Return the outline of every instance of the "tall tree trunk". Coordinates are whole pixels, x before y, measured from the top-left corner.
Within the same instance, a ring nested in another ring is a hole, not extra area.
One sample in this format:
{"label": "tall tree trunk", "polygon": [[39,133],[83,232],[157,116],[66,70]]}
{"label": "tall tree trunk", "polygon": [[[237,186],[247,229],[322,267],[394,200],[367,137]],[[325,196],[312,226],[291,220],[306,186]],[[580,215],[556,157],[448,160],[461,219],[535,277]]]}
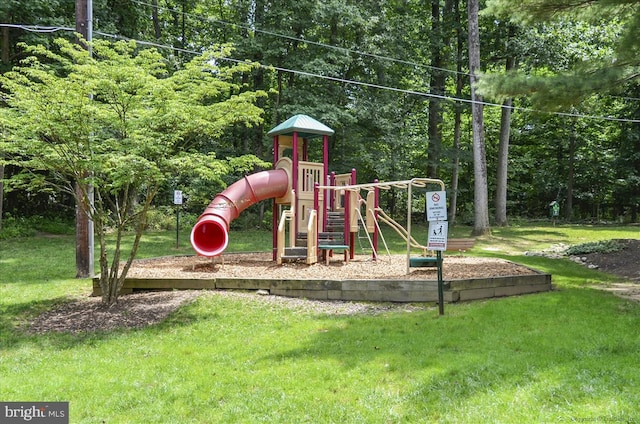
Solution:
{"label": "tall tree trunk", "polygon": [[[430,87],[430,92],[440,96],[445,93],[446,75],[441,69],[445,63],[443,51],[450,43],[450,33],[448,24],[452,21],[453,0],[446,0],[441,14],[440,0],[432,0],[431,5],[432,56],[431,60],[432,72]],[[442,118],[442,98],[431,97],[429,101],[428,126],[429,145],[428,146],[428,176],[432,178],[439,178],[439,169],[441,157],[442,145],[442,130],[441,126]]]}
{"label": "tall tree trunk", "polygon": [[[459,174],[460,149],[461,143],[461,124],[462,104],[458,101],[455,106],[454,117],[453,163],[449,201],[449,215],[448,220],[451,225],[455,224],[456,217]],[[453,6],[457,41],[456,64],[457,73],[456,76],[456,98],[461,98],[464,83],[464,79],[462,71],[463,63],[463,50],[464,44],[459,11],[459,0],[455,0]]]}
{"label": "tall tree trunk", "polygon": [[496,190],[494,202],[495,210],[495,224],[498,226],[508,226],[507,213],[507,206],[508,164],[508,155],[510,132],[510,123],[512,107],[512,99],[510,98],[504,101],[501,112],[501,122],[499,140],[496,182]]}
{"label": "tall tree trunk", "polygon": [[473,234],[477,236],[490,233],[488,202],[488,194],[486,152],[485,146],[482,97],[476,93],[475,87],[480,69],[480,48],[478,15],[479,9],[479,0],[469,0],[468,4],[469,54],[469,65],[472,100],[472,125],[474,172],[474,225]]}
{"label": "tall tree trunk", "polygon": [[158,11],[158,0],[152,0],[152,19],[154,31],[155,38],[156,40],[160,40],[161,36],[161,28],[159,20]]}
{"label": "tall tree trunk", "polygon": [[[2,27],[2,49],[0,55],[0,59],[3,65],[9,65],[9,27]],[[3,181],[5,170],[4,164],[0,164],[0,229],[2,229],[3,217],[4,186]]]}
{"label": "tall tree trunk", "polygon": [[[2,27],[2,47],[0,55],[3,65],[8,65],[9,63],[9,45],[10,39],[9,28],[7,27]],[[7,22],[11,22],[8,19]]]}
{"label": "tall tree trunk", "polygon": [[[501,110],[501,122],[500,127],[496,182],[495,207],[495,224],[498,226],[508,226],[507,213],[507,197],[508,175],[508,155],[510,139],[510,126],[513,100],[510,98],[504,101]],[[514,68],[516,63],[514,55],[508,55],[505,68],[507,72]]]}
{"label": "tall tree trunk", "polygon": [[[247,138],[251,138],[252,149],[252,153],[256,154],[259,158],[264,158],[265,153],[263,143],[264,125],[261,123],[253,127]],[[265,85],[264,68],[259,68],[254,70],[253,75],[253,85],[252,90],[261,90],[270,91]],[[261,0],[255,2],[254,22],[257,27],[264,27],[264,13],[265,7]],[[259,49],[253,53],[253,60],[258,63],[263,62],[263,52]],[[256,100],[256,105],[262,109],[264,109],[266,104],[266,99],[261,97]],[[262,205],[260,208],[261,222],[264,209]]]}
{"label": "tall tree trunk", "polygon": [[[431,43],[432,59],[431,57],[432,74],[430,84],[430,92],[437,95],[442,95],[444,91],[445,79],[444,73],[438,68],[442,68],[442,49],[444,44],[440,13],[440,0],[431,0]],[[432,97],[429,99],[428,122],[428,134],[429,142],[427,150],[428,162],[428,177],[433,178],[438,178],[439,174],[439,166],[442,140],[440,124],[442,111],[440,106],[441,98]]]}
{"label": "tall tree trunk", "polygon": [[181,46],[183,50],[187,45],[186,38],[186,26],[185,22],[186,16],[186,0],[182,0],[181,27]]}
{"label": "tall tree trunk", "polygon": [[0,164],[0,231],[2,228],[3,218],[3,208],[4,190],[3,177],[4,179],[5,168],[4,164]]}
{"label": "tall tree trunk", "polygon": [[567,181],[567,196],[565,208],[565,216],[567,221],[571,221],[573,212],[572,211],[572,205],[574,186],[575,160],[575,149],[576,137],[573,129],[570,134],[569,143],[569,165]]}

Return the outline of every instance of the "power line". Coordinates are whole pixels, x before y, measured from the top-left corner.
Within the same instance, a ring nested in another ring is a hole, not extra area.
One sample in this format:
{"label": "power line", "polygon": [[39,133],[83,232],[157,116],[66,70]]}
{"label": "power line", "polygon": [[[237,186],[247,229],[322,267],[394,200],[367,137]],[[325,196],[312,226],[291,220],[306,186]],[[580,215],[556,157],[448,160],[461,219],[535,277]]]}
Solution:
{"label": "power line", "polygon": [[244,29],[248,31],[286,39],[306,44],[313,45],[325,48],[372,58],[382,60],[439,71],[467,76],[471,75],[470,74],[454,70],[427,65],[382,55],[365,52],[332,45],[279,33],[272,31],[265,30],[248,25],[239,24],[194,14],[184,12],[180,10],[155,5],[139,0],[130,0],[134,3],[141,5],[168,11],[212,23]]}
{"label": "power line", "polygon": [[[235,23],[191,13],[169,7],[161,6],[140,0],[130,0],[134,3],[143,6],[164,10],[193,18],[198,20],[244,29],[248,31],[286,39],[306,44],[313,45],[344,52],[407,65],[450,73],[469,77],[470,73],[444,68],[433,66],[383,55],[370,53],[352,49],[341,47],[275,32],[261,29],[254,26]],[[639,98],[621,97],[626,100],[640,100]],[[502,105],[487,103],[482,103],[489,106],[498,106],[502,107]],[[575,116],[569,113],[565,113],[564,116]],[[620,96],[610,96],[614,98]]]}
{"label": "power line", "polygon": [[[490,107],[505,107],[501,104],[484,101],[480,102],[469,99],[455,97],[393,87],[319,74],[258,63],[258,66],[264,69],[290,73],[299,75],[323,79],[336,82],[396,92],[404,94],[415,95],[422,97],[435,98],[447,101],[466,103],[471,104],[475,103]],[[510,106],[512,110],[523,112],[538,113],[567,117],[630,123],[640,123],[640,119],[620,118],[608,116],[589,115],[571,112],[567,112],[545,111],[515,106]],[[138,40],[114,34],[106,33],[98,31],[92,33],[105,37],[126,41],[133,41],[139,44],[157,48],[166,49],[189,54],[199,55],[202,53],[197,51],[165,45],[153,42]],[[0,27],[7,26],[29,30],[37,33],[40,28],[44,30],[40,32],[69,31],[74,31],[74,29],[63,27],[43,27],[0,23]],[[245,61],[227,57],[221,57],[218,59],[234,63],[246,63]]]}
{"label": "power line", "polygon": [[44,26],[34,25],[16,24],[0,23],[0,27],[6,27],[11,28],[22,29],[26,31],[38,33],[51,33],[59,31],[67,31],[75,32],[75,28],[68,27],[62,26]]}

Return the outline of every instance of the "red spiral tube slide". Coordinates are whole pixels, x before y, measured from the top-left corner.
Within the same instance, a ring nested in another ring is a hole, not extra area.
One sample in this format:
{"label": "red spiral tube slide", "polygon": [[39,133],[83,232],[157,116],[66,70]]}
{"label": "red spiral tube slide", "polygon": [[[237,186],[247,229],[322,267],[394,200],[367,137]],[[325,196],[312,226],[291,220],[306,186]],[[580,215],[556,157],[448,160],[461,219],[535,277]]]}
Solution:
{"label": "red spiral tube slide", "polygon": [[260,201],[271,198],[284,197],[289,189],[289,180],[287,172],[283,169],[276,169],[256,173],[246,176],[242,179],[237,181],[215,197],[200,216],[192,229],[190,240],[195,251],[201,256],[212,257],[220,255],[227,247],[229,238],[228,234],[230,222],[239,216],[244,209]]}

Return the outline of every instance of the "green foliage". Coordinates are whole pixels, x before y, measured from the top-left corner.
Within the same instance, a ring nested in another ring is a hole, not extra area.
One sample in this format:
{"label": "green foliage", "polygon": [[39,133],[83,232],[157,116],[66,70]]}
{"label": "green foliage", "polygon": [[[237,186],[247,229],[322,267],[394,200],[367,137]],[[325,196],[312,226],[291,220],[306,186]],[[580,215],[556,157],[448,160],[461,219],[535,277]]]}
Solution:
{"label": "green foliage", "polygon": [[68,235],[73,234],[75,229],[73,223],[57,216],[46,217],[42,216],[33,216],[29,217],[19,216],[14,216],[7,213],[3,220],[2,227],[0,230],[0,240],[5,240],[15,238],[34,236],[38,232],[54,235]]}
{"label": "green foliage", "polygon": [[0,230],[0,240],[4,240],[21,237],[32,236],[34,235],[36,231],[30,219],[23,217],[15,217],[8,213],[3,219],[3,224]]}
{"label": "green foliage", "polygon": [[576,255],[594,253],[611,253],[619,251],[625,247],[615,240],[606,240],[604,241],[591,242],[575,245],[570,247],[566,250],[567,255]]}
{"label": "green foliage", "polygon": [[[154,231],[175,230],[177,218],[177,208],[180,206],[158,206],[149,210],[145,230],[148,231]],[[180,230],[190,230],[195,223],[198,217],[198,215],[185,212],[181,208],[179,218]]]}
{"label": "green foliage", "polygon": [[[112,54],[98,51],[106,78],[65,87],[35,96],[46,100],[32,115],[37,122],[57,114],[69,124],[56,129],[86,146],[91,140],[102,175],[113,179],[113,190],[119,190],[128,181],[153,181],[159,188],[153,204],[170,206],[173,189],[185,192],[185,210],[198,215],[214,196],[242,176],[269,165],[272,142],[264,133],[294,113],[308,113],[336,130],[329,143],[329,170],[341,173],[357,168],[358,182],[385,181],[427,176],[433,163],[429,116],[436,105],[443,112],[436,123],[442,143],[438,164],[439,177],[450,187],[455,170],[460,172],[456,213],[466,223],[475,219],[468,105],[459,101],[437,100],[419,93],[432,93],[469,99],[465,2],[439,1],[441,21],[433,21],[432,10],[422,2],[285,0],[277,2],[234,0],[219,2],[195,0],[144,2],[110,0],[93,3],[95,37],[101,32],[169,46],[157,52],[125,43]],[[612,116],[638,120],[638,79],[604,86],[638,67],[638,1],[583,2],[577,10],[574,2],[559,0],[526,0],[513,7],[513,2],[492,0],[480,20],[482,61],[487,93],[496,96],[528,94],[515,100],[509,158],[508,219],[547,216],[547,203],[558,199],[568,220],[618,220],[637,223],[640,209],[640,153],[638,123],[612,123],[527,112],[531,105],[591,116]],[[5,211],[33,214],[71,205],[60,192],[71,189],[52,172],[23,167],[28,148],[15,152],[21,159],[0,157],[10,178],[5,187]],[[68,75],[80,77],[94,72],[91,59],[72,72],[73,65],[54,62],[65,55],[53,37],[73,38],[72,32],[59,31],[52,35],[8,27],[8,56],[0,71],[31,63],[30,53],[18,44],[40,45],[41,78]],[[73,26],[74,2],[35,0],[27,1],[0,1],[2,22]],[[499,108],[485,107],[489,192],[493,194],[499,124]],[[2,106],[0,116],[0,142],[11,142],[17,136],[8,131],[24,119]],[[111,148],[127,138],[129,157],[110,158],[96,147]],[[519,73],[495,76],[507,55],[517,56]],[[161,164],[145,152],[133,147],[149,143],[149,151],[164,145],[166,155]],[[383,201],[391,213],[402,213],[404,199],[388,194]],[[235,48],[217,47],[192,62],[194,55],[217,43],[231,43]],[[236,156],[253,155],[262,163],[248,161],[233,169]],[[319,160],[321,145],[312,141],[309,147],[310,159]],[[46,190],[54,196],[34,203],[32,194]],[[233,225],[257,225],[258,213]],[[118,62],[121,51],[134,58],[129,66]],[[63,112],[59,105],[72,101],[78,103]],[[127,123],[115,120],[128,108]],[[570,154],[570,138],[576,142],[576,155]],[[178,102],[172,93],[179,92],[185,102]],[[453,145],[457,128],[461,145]],[[253,106],[265,111],[260,120]],[[153,192],[146,187],[140,201]],[[206,79],[205,88],[192,80]],[[117,102],[117,96],[132,102]]]}
{"label": "green foliage", "polygon": [[[263,93],[244,91],[233,81],[236,75],[251,71],[254,65],[246,63],[222,69],[215,65],[219,57],[230,52],[224,46],[196,57],[183,68],[171,73],[164,58],[154,49],[139,50],[134,42],[91,42],[92,56],[80,44],[58,39],[55,50],[40,46],[24,46],[28,56],[19,67],[0,76],[0,87],[7,92],[5,101],[8,108],[0,108],[0,119],[9,135],[0,141],[0,148],[11,163],[30,171],[18,175],[23,186],[35,189],[44,183],[75,196],[77,204],[87,212],[93,220],[100,245],[100,278],[104,302],[111,303],[115,301],[128,266],[121,272],[108,261],[120,262],[121,253],[119,241],[109,256],[105,240],[106,232],[113,230],[120,235],[127,229],[136,228],[136,238],[127,257],[128,265],[133,260],[155,196],[168,182],[188,178],[198,178],[207,183],[219,183],[229,170],[264,163],[254,156],[243,157],[234,163],[217,159],[215,153],[201,153],[199,149],[202,138],[219,138],[226,128],[240,124],[251,126],[261,122],[261,109],[254,104]],[[89,186],[93,191],[95,201],[90,201]]]}
{"label": "green foliage", "polygon": [[[489,0],[484,14],[507,18],[519,24],[525,23],[541,29],[540,35],[551,41],[555,47],[564,50],[566,67],[556,67],[553,75],[538,76],[527,66],[525,53],[525,67],[506,75],[485,75],[479,85],[480,91],[495,98],[527,95],[538,106],[548,109],[565,109],[569,106],[576,106],[595,93],[617,93],[621,86],[638,78],[637,68],[640,64],[640,46],[635,29],[640,25],[640,2],[620,0],[608,2],[589,2],[585,5],[559,0],[527,0],[520,3],[518,8],[513,8],[512,3],[506,0]],[[542,69],[551,64],[542,64],[534,57],[535,68]]]}

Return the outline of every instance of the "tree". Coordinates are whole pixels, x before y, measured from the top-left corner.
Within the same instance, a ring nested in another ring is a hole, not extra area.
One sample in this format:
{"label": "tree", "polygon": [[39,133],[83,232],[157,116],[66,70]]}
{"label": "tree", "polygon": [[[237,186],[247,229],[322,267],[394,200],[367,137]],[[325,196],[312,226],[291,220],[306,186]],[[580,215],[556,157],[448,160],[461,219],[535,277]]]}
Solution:
{"label": "tree", "polygon": [[[218,48],[195,58],[182,69],[170,75],[160,54],[152,49],[138,51],[134,42],[107,43],[101,40],[91,44],[93,58],[79,44],[59,39],[56,51],[39,46],[25,47],[29,55],[16,70],[0,76],[0,88],[7,93],[0,117],[11,133],[11,139],[2,141],[0,149],[7,152],[10,161],[26,170],[14,181],[27,179],[32,187],[45,186],[54,191],[66,191],[76,197],[76,202],[93,220],[99,245],[100,283],[103,302],[110,305],[117,301],[120,289],[139,247],[148,212],[158,191],[168,179],[187,174],[215,183],[232,168],[230,161],[218,159],[214,153],[198,153],[193,141],[202,136],[216,138],[233,125],[254,125],[261,121],[261,110],[253,103],[264,93],[243,91],[234,81],[244,72],[249,72],[254,65],[244,64],[223,68],[216,65],[220,55],[229,54],[228,48]],[[124,263],[122,241],[124,233],[134,228],[135,238]],[[86,186],[93,186],[96,202],[90,202]],[[251,156],[240,162],[245,166],[247,161],[264,166],[257,158]],[[107,242],[107,233],[114,232],[115,244],[111,248]],[[41,171],[50,172],[56,180],[44,180]],[[84,188],[77,193],[74,189],[75,183]]]}
{"label": "tree", "polygon": [[[521,24],[514,42],[518,42],[519,71],[508,71],[502,74],[485,74],[478,85],[479,92],[499,100],[518,95],[520,105],[551,111],[560,110],[577,115],[606,116],[624,115],[630,119],[639,118],[625,114],[616,100],[621,96],[633,98],[633,83],[637,81],[640,58],[636,31],[640,2],[584,2],[580,6],[559,0],[525,1],[520,8],[505,7],[506,1],[491,0],[483,13],[501,23],[508,17],[510,25]],[[538,198],[540,204],[548,204],[548,199],[563,200],[563,211],[567,219],[592,216],[612,218],[634,203],[628,196],[622,201],[607,200],[615,189],[612,177],[600,169],[601,164],[611,164],[612,158],[621,149],[613,150],[609,147],[617,137],[619,124],[613,122],[604,126],[600,119],[587,121],[566,116],[558,126],[552,114],[526,114],[524,128],[513,128],[522,134],[542,134],[542,128],[552,129],[536,140],[543,148],[555,150],[566,143],[566,147],[552,161],[559,163],[553,180],[558,186],[551,190],[543,189],[529,198]],[[602,152],[586,170],[580,170],[585,149]],[[627,172],[628,177],[618,180],[617,186],[633,184],[633,176],[636,172]],[[510,184],[509,192],[523,194],[521,185]],[[526,157],[535,157],[530,151]],[[592,130],[600,126],[600,132]],[[627,137],[629,144],[634,142]]]}
{"label": "tree", "polygon": [[[615,40],[612,50],[577,61],[568,69],[554,73],[509,72],[505,75],[492,75],[484,77],[480,89],[485,95],[506,96],[528,95],[538,105],[550,109],[559,109],[577,105],[583,100],[595,93],[616,92],[623,85],[640,78],[640,39],[637,34],[640,29],[640,0],[587,1],[575,2],[564,0],[522,0],[515,9],[512,2],[508,0],[488,0],[486,10],[482,13],[499,17],[505,17],[515,22],[528,24],[555,21],[578,26],[585,22],[593,27],[599,27],[611,33],[605,35]],[[589,32],[585,30],[581,39],[589,38]],[[603,34],[597,34],[600,39]]]}
{"label": "tree", "polygon": [[[495,207],[495,225],[500,226],[504,226],[508,225],[507,212],[508,170],[508,155],[510,138],[511,122],[511,115],[513,102],[513,98],[506,98],[503,102],[501,110],[501,116],[497,167],[496,182],[496,189],[494,205]],[[505,71],[509,72],[516,67],[516,63],[515,53],[507,51],[505,62]],[[507,45],[514,35],[514,27],[509,24],[507,40]]]}
{"label": "tree", "polygon": [[[460,169],[460,158],[461,138],[462,116],[463,107],[461,102],[457,101],[454,106],[453,129],[453,142],[452,146],[453,154],[451,170],[451,184],[450,188],[451,192],[449,214],[448,221],[453,225],[456,221],[456,214],[458,202],[458,193]],[[463,34],[463,25],[461,21],[460,4],[459,0],[453,1],[453,14],[456,43],[456,59],[455,98],[462,98],[462,94],[465,81],[463,73],[463,61],[464,41],[467,37]]]}
{"label": "tree", "polygon": [[474,169],[474,224],[473,235],[480,235],[487,234],[490,230],[489,221],[487,175],[487,170],[484,135],[483,108],[483,99],[476,91],[475,85],[480,71],[480,47],[478,17],[479,5],[479,0],[468,0],[469,47],[469,70],[471,79],[472,107],[472,126]]}

